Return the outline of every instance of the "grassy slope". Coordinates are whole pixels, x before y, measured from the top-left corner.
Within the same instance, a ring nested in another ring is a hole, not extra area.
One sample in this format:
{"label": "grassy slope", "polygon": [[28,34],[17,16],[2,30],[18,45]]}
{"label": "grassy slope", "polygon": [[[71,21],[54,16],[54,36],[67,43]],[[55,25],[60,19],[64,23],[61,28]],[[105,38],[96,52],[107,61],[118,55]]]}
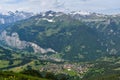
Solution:
{"label": "grassy slope", "polygon": [[20,73],[6,72],[0,72],[0,80],[49,80],[47,79],[41,78],[28,75],[20,74]]}

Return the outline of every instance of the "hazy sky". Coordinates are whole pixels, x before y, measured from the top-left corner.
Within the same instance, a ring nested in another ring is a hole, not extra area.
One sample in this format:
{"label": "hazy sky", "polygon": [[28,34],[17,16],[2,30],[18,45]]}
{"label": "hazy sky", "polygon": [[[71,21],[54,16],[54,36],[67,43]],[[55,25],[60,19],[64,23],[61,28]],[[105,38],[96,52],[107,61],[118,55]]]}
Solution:
{"label": "hazy sky", "polygon": [[28,11],[37,12],[50,10],[65,11],[81,11],[79,10],[93,12],[107,13],[111,14],[112,13],[120,13],[120,0],[0,0],[0,11],[1,9],[0,13],[2,11],[12,11],[19,10]]}

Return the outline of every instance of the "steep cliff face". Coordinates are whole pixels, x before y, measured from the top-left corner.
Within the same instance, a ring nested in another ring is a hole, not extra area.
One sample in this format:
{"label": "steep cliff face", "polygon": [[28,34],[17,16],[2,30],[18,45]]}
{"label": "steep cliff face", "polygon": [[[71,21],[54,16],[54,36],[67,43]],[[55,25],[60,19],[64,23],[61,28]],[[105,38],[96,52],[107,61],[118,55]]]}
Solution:
{"label": "steep cliff face", "polygon": [[23,50],[24,49],[26,49],[30,47],[34,50],[35,53],[46,53],[50,52],[57,53],[52,49],[51,48],[45,49],[41,48],[41,47],[34,43],[33,42],[21,41],[18,34],[15,32],[10,35],[8,35],[6,31],[3,31],[0,36],[0,41],[4,44],[9,46],[10,47]]}
{"label": "steep cliff face", "polygon": [[7,32],[5,31],[3,31],[0,36],[0,40],[4,42],[5,44],[9,46],[18,48],[19,49],[23,49],[27,47],[28,45],[29,44],[25,41],[21,41],[19,38],[19,35],[16,33],[12,33],[12,35],[7,35]]}

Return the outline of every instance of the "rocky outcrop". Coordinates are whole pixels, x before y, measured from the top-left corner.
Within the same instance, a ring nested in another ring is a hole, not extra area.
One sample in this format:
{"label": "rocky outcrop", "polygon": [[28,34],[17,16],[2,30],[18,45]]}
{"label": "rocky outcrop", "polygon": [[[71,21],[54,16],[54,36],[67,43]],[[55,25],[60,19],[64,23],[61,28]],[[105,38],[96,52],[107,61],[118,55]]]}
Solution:
{"label": "rocky outcrop", "polygon": [[0,41],[6,45],[7,45],[13,48],[22,49],[20,50],[25,49],[29,48],[27,47],[32,47],[35,53],[46,53],[50,52],[57,53],[52,49],[51,48],[45,49],[41,48],[41,47],[34,43],[33,42],[21,41],[18,34],[15,32],[10,35],[8,35],[6,31],[3,31],[0,36]]}

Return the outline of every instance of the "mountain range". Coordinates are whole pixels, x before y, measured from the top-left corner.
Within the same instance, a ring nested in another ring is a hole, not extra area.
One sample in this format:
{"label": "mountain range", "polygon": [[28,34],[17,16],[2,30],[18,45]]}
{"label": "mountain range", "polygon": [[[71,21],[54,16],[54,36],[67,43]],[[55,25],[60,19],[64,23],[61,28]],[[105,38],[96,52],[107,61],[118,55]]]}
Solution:
{"label": "mountain range", "polygon": [[5,22],[8,23],[12,23],[8,25],[5,24],[6,28],[2,31],[0,36],[1,44],[10,48],[25,51],[23,50],[28,51],[40,54],[60,54],[62,58],[62,59],[69,60],[78,61],[91,60],[95,60],[101,57],[112,55],[119,55],[120,49],[119,43],[120,37],[120,29],[119,24],[120,26],[120,19],[119,21],[120,15],[107,15],[95,13],[83,12],[82,11],[76,12],[67,13],[59,12],[49,11],[32,16],[34,15],[32,13],[22,12],[16,11],[15,13],[9,12],[10,15],[5,15],[11,17],[15,19],[16,20],[9,20],[12,22]]}

